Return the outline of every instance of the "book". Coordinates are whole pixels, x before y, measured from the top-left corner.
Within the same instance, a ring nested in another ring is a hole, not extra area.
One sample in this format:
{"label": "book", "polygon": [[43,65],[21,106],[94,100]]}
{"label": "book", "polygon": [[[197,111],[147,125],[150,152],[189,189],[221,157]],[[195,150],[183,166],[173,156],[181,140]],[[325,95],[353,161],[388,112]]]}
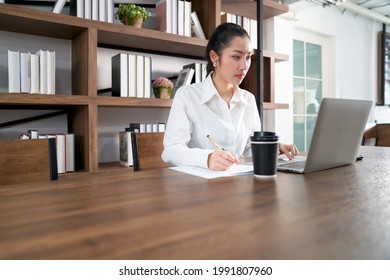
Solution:
{"label": "book", "polygon": [[99,0],[99,6],[98,10],[99,18],[98,20],[104,22],[108,21],[107,20],[107,16],[106,13],[107,15],[106,8],[107,4],[106,3],[107,0]]}
{"label": "book", "polygon": [[29,54],[27,53],[22,53],[24,52],[20,53],[20,92],[25,93],[30,93],[30,63]]}
{"label": "book", "polygon": [[87,19],[91,19],[92,17],[92,3],[91,1],[93,0],[84,0],[84,18]]}
{"label": "book", "polygon": [[49,157],[50,175],[50,179],[53,180],[57,180],[58,178],[58,172],[57,157],[56,146],[56,142],[55,138],[50,138],[48,139],[49,151]]}
{"label": "book", "polygon": [[191,13],[191,28],[195,36],[201,39],[206,39],[206,38],[199,20],[197,15],[195,11]]}
{"label": "book", "polygon": [[9,92],[12,93],[20,93],[20,55],[19,51],[14,51],[8,50],[8,78]]}
{"label": "book", "polygon": [[47,51],[47,94],[55,94],[55,51]]}
{"label": "book", "polygon": [[84,1],[82,0],[70,0],[70,15],[76,16],[80,18],[84,18]]}
{"label": "book", "polygon": [[184,36],[184,0],[179,0],[178,3],[178,19],[177,17],[178,25],[178,35]]}
{"label": "book", "polygon": [[133,162],[133,167],[134,171],[139,171],[140,169],[138,157],[138,152],[137,137],[137,133],[131,133],[131,144],[132,148]]}
{"label": "book", "polygon": [[65,164],[66,172],[74,172],[75,170],[75,149],[74,134],[72,133],[68,133],[66,134],[65,135]]}
{"label": "book", "polygon": [[57,13],[60,14],[65,4],[66,4],[66,0],[56,0],[55,4],[52,10],[53,13]]}
{"label": "book", "polygon": [[114,0],[105,0],[106,2],[106,22],[113,23],[114,19]]}
{"label": "book", "polygon": [[91,19],[94,20],[99,20],[99,0],[92,0],[91,5]]}
{"label": "book", "polygon": [[136,55],[134,54],[128,54],[128,96],[131,97],[136,97],[137,88],[136,87],[136,66],[137,68],[136,59]]}
{"label": "book", "polygon": [[39,85],[40,93],[43,94],[47,94],[47,89],[48,91],[47,84],[47,52],[42,50],[40,50],[36,53],[39,57]]}
{"label": "book", "polygon": [[191,81],[191,83],[198,83],[202,81],[202,70],[201,63],[195,62],[197,63],[193,63],[186,65],[183,66],[183,69],[189,68],[194,69],[194,75]]}
{"label": "book", "polygon": [[136,97],[141,98],[145,97],[144,96],[144,56],[140,55],[137,55],[136,58]]}
{"label": "book", "polygon": [[66,173],[66,169],[65,158],[66,157],[65,150],[65,135],[63,134],[47,134],[48,138],[51,139],[49,138],[55,139],[56,145],[57,165],[57,169],[58,173]]}
{"label": "book", "polygon": [[120,164],[127,167],[132,166],[133,166],[133,158],[132,145],[132,141],[131,134],[136,132],[128,131],[120,131],[119,134],[119,146],[120,152],[119,150],[120,160]]}
{"label": "book", "polygon": [[151,78],[152,73],[151,62],[151,57],[145,56],[144,59],[144,98],[150,98],[151,96],[152,87],[151,84],[152,83]]}
{"label": "book", "polygon": [[165,130],[166,124],[164,123],[158,123],[158,132],[165,132]]}
{"label": "book", "polygon": [[39,70],[39,56],[36,54],[30,54],[30,93],[35,94],[41,93],[40,92],[39,84],[40,79]]}
{"label": "book", "polygon": [[29,139],[38,139],[38,131],[36,130],[28,130]]}
{"label": "book", "polygon": [[174,34],[178,34],[178,0],[171,0],[172,13],[171,15],[172,33]]}
{"label": "book", "polygon": [[188,1],[184,1],[184,36],[191,37],[191,16],[192,2]]}
{"label": "book", "polygon": [[157,30],[164,32],[171,33],[172,33],[172,1],[170,0],[159,0],[156,4],[156,16]]}
{"label": "book", "polygon": [[128,97],[128,59],[127,54],[123,53],[120,53],[112,57],[112,69],[111,73],[112,79],[112,96],[123,97]]}

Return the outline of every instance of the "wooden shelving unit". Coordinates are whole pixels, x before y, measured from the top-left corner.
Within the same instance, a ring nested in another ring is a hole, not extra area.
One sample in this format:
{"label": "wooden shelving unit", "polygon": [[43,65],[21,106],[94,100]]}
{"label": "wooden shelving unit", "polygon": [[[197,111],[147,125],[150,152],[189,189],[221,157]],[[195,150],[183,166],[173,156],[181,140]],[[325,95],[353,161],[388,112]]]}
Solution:
{"label": "wooden shelving unit", "polygon": [[[141,50],[145,52],[156,52],[163,55],[171,55],[199,59],[203,59],[207,41],[196,38],[187,37],[150,30],[101,22],[22,7],[17,5],[0,4],[0,30],[67,40],[71,41],[72,65],[72,92],[70,96],[59,93],[55,95],[39,95],[0,93],[0,106],[4,107],[9,106],[21,108],[42,107],[66,107],[69,114],[69,131],[75,134],[76,148],[76,170],[81,171],[93,172],[99,170],[98,157],[98,107],[158,108],[170,108],[172,100],[149,99],[139,98],[123,98],[97,95],[97,50],[98,46]],[[253,18],[255,1],[236,1],[214,0],[210,1],[192,0],[192,7],[197,13],[207,38],[220,22],[221,11],[232,11]],[[269,0],[264,0],[265,18],[275,16],[288,11],[288,7]],[[272,84],[273,70],[273,62],[288,60],[287,56],[270,52],[264,52],[264,58],[270,68],[265,70],[271,78],[266,80]],[[264,105],[265,109],[283,109],[288,108],[288,104],[276,104],[269,102]],[[255,76],[246,78],[247,82],[251,79],[257,80]],[[244,88],[251,89],[244,84]]]}

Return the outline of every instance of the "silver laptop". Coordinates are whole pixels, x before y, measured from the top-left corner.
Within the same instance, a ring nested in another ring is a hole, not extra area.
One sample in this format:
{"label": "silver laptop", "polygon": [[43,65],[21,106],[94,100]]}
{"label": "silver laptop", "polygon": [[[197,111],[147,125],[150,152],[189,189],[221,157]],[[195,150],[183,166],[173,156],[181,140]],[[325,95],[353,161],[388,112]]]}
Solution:
{"label": "silver laptop", "polygon": [[278,160],[278,170],[299,173],[308,173],[355,163],[358,154],[366,124],[374,101],[366,100],[338,99],[332,98],[323,98],[318,115],[310,147],[305,160],[300,156],[292,161]]}

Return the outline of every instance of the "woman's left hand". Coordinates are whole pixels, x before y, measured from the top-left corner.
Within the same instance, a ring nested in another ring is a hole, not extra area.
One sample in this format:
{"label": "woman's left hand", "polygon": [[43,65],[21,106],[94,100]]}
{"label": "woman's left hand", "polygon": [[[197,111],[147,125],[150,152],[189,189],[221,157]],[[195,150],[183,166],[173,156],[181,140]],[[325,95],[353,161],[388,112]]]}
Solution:
{"label": "woman's left hand", "polygon": [[285,154],[290,160],[294,159],[295,156],[299,155],[299,152],[297,148],[294,144],[285,144],[281,143],[279,148],[280,154]]}

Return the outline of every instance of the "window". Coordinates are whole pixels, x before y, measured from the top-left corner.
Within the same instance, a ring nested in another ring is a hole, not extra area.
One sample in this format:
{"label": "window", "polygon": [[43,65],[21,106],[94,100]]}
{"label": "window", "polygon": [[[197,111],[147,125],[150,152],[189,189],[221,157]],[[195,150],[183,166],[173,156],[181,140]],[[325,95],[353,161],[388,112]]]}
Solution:
{"label": "window", "polygon": [[307,151],[310,146],[311,140],[315,125],[319,107],[322,99],[323,82],[322,65],[322,46],[315,44],[298,40],[293,40],[293,108],[294,130],[294,142],[300,151]]}

